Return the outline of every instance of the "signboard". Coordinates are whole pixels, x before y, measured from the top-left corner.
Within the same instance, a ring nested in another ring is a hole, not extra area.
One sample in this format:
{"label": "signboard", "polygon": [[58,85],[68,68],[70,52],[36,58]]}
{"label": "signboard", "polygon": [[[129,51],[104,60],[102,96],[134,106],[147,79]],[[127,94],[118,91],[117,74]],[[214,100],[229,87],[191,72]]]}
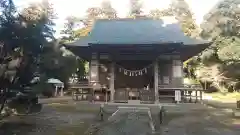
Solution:
{"label": "signboard", "polygon": [[181,100],[181,91],[179,90],[175,90],[175,101],[180,102]]}
{"label": "signboard", "polygon": [[163,76],[163,83],[165,84],[169,84],[169,76]]}

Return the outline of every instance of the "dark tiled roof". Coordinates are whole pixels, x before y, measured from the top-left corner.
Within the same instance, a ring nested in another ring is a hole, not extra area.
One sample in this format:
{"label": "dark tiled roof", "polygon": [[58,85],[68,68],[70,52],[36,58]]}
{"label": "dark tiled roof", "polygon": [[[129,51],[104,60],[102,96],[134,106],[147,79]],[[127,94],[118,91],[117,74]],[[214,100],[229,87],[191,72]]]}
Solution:
{"label": "dark tiled roof", "polygon": [[89,37],[80,37],[79,39],[73,42],[67,44],[67,45],[72,46],[88,46],[89,40],[90,42]]}
{"label": "dark tiled roof", "polygon": [[87,46],[87,43],[92,44],[146,44],[150,44],[173,43],[182,43],[186,45],[203,44],[208,43],[208,41],[205,41],[194,39],[184,35],[184,34],[181,30],[180,26],[178,23],[168,24],[164,24],[163,20],[143,19],[118,19],[114,20],[97,20],[90,34],[87,39],[81,39],[72,44],[72,45],[83,46]]}

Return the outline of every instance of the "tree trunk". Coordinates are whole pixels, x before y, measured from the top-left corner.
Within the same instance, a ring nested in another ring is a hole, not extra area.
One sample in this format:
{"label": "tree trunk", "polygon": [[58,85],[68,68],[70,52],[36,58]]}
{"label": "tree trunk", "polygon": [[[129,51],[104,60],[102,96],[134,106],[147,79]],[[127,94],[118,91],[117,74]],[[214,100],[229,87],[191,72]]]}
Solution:
{"label": "tree trunk", "polygon": [[4,101],[2,102],[1,103],[0,114],[1,114],[3,110],[5,105],[5,101]]}
{"label": "tree trunk", "polygon": [[0,99],[0,106],[1,104],[0,111],[0,116],[3,110],[6,102],[5,94],[3,93],[2,93]]}

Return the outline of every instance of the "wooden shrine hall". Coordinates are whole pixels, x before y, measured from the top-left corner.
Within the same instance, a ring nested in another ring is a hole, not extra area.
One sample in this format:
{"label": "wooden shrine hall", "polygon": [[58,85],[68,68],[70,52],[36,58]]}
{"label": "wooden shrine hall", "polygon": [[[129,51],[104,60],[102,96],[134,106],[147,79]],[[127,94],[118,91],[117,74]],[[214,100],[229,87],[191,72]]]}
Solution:
{"label": "wooden shrine hall", "polygon": [[[113,102],[121,102],[128,103],[132,102],[145,103],[159,103],[164,98],[160,96],[165,94],[165,97],[174,97],[174,91],[185,89],[183,85],[183,69],[182,65],[184,61],[196,55],[205,49],[210,45],[210,42],[192,38],[185,36],[177,22],[173,23],[167,23],[163,20],[142,19],[120,19],[108,20],[102,19],[96,21],[91,31],[87,37],[83,37],[76,41],[65,46],[75,54],[89,62],[89,78],[87,84],[83,85],[80,81],[78,84],[72,84],[72,89],[81,90],[81,99],[89,100]],[[83,92],[83,89],[88,89],[88,92]],[[182,94],[186,92],[181,92]]]}

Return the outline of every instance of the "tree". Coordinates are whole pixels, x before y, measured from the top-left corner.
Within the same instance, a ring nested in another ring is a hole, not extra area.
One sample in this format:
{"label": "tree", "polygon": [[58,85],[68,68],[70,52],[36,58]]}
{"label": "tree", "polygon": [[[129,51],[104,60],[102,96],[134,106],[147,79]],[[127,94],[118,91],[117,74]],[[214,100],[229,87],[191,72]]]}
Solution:
{"label": "tree", "polygon": [[75,23],[71,24],[70,24],[69,20],[66,25],[73,25],[73,27],[76,23],[77,22],[81,22],[83,25],[84,26],[76,30],[72,31],[73,33],[71,34],[76,36],[73,38],[78,38],[82,36],[86,36],[89,35],[89,34],[96,19],[98,19],[103,18],[103,14],[102,14],[103,12],[101,8],[99,7],[91,7],[86,10],[86,14],[87,14],[85,18],[81,19],[81,18],[76,19],[76,17],[74,21],[71,21]]}
{"label": "tree", "polygon": [[[53,32],[54,34],[53,25],[54,27],[53,19],[55,19],[55,15],[51,4],[46,1],[41,2],[43,3],[34,3],[29,6],[21,11],[19,15],[19,19],[24,25],[23,29],[18,33],[22,36],[19,40],[23,39],[22,43],[23,51],[23,58],[26,58],[25,63],[26,68],[28,67],[29,70],[25,70],[24,67],[22,72],[20,72],[26,83],[29,83],[33,77],[35,73],[39,63],[39,59],[42,53],[42,49],[48,44],[49,40],[54,40]],[[28,75],[29,80],[26,80],[26,79]],[[28,73],[24,73],[24,71],[28,71]],[[21,81],[21,76],[20,79]]]}
{"label": "tree", "polygon": [[[171,4],[170,5],[169,9],[164,10],[165,14],[175,16],[176,20],[178,20],[181,26],[182,30],[185,34],[185,35],[190,37],[195,38],[199,37],[199,28],[197,25],[192,12],[189,6],[185,0],[173,0]],[[187,72],[187,77],[195,80],[196,78],[195,71],[198,66],[199,61],[197,57],[194,57],[185,62],[186,66],[187,65],[185,68]]]}
{"label": "tree", "polygon": [[[201,25],[203,30],[201,34],[203,38],[209,39],[213,39],[211,40],[215,42],[214,43],[212,47],[217,49],[217,52],[220,59],[224,61],[228,61],[231,62],[231,60],[239,60],[238,57],[239,59],[238,53],[231,53],[237,50],[238,50],[239,38],[239,34],[240,30],[239,28],[240,24],[239,20],[240,14],[239,7],[240,1],[238,0],[226,0],[222,2],[221,2],[212,10],[204,17],[205,22]],[[227,55],[231,57],[226,58]],[[234,55],[229,55],[227,54],[232,54]]]}
{"label": "tree", "polygon": [[[52,20],[53,14],[51,6],[47,1],[44,1],[40,4],[34,4],[27,8],[26,8],[20,13],[16,11],[14,4],[11,0],[5,0],[1,2],[1,6],[2,13],[0,16],[0,40],[2,44],[1,47],[1,68],[0,85],[2,90],[1,93],[1,108],[0,112],[2,111],[7,100],[11,100],[8,105],[15,108],[19,105],[19,100],[24,97],[25,113],[30,111],[30,109],[35,106],[28,107],[33,104],[29,102],[28,98],[32,99],[29,94],[19,97],[15,94],[10,94],[13,93],[9,90],[14,88],[19,91],[24,92],[24,86],[31,86],[31,82],[38,68],[39,60],[43,47],[47,44],[49,39],[53,39],[53,31],[52,27],[54,24]],[[18,98],[11,99],[16,96]]]}
{"label": "tree", "polygon": [[239,47],[239,40],[240,42],[239,35],[240,30],[239,28],[240,24],[239,20],[240,14],[239,6],[240,2],[239,0],[226,0],[217,4],[216,7],[211,10],[204,18],[205,22],[201,25],[202,29],[203,29],[201,34],[203,38],[210,39],[215,43],[211,46],[217,50],[217,54],[220,60],[224,62],[231,62],[238,61],[239,59],[239,53],[237,53],[237,51]]}
{"label": "tree", "polygon": [[86,19],[83,20],[84,24],[87,26],[92,26],[95,20],[101,18],[102,18],[102,11],[100,7],[90,7],[92,8],[88,8],[86,12],[87,14]]}
{"label": "tree", "polygon": [[[46,75],[42,77],[51,78],[55,78],[61,80],[66,86],[68,83],[69,78],[77,69],[77,60],[75,56],[73,55],[69,55],[65,56],[63,55],[64,51],[60,49],[60,47],[58,43],[58,41],[54,41],[50,44],[54,44],[52,45],[44,48],[43,54],[40,61],[41,69],[41,74],[42,74]],[[45,81],[44,78],[43,80]]]}
{"label": "tree", "polygon": [[[181,26],[182,31],[184,32],[186,36],[189,36],[194,38],[199,37],[199,28],[195,22],[195,20],[193,16],[193,14],[189,6],[186,2],[185,0],[173,0],[169,7],[169,8],[163,10],[155,9],[150,11],[149,16],[150,17],[156,19],[161,19],[162,17],[169,16],[174,16]],[[186,72],[185,76],[191,78],[195,79],[195,77],[194,72],[198,64],[197,63],[199,62],[197,57],[194,57],[184,62],[184,71]]]}
{"label": "tree", "polygon": [[[16,12],[15,6],[11,0],[8,1],[6,0],[5,1],[1,1],[1,7],[2,13],[0,17],[0,31],[1,51],[1,59],[1,65],[0,88],[1,86],[0,101],[1,105],[0,112],[1,113],[4,108],[5,104],[7,100],[8,96],[7,97],[8,90],[14,82],[17,77],[16,78],[17,67],[18,69],[22,60],[19,56],[21,56],[20,50],[14,48],[18,48],[16,41],[18,37],[15,33],[13,33],[15,29],[19,29],[21,28],[14,15]],[[11,69],[7,68],[11,65]]]}
{"label": "tree", "polygon": [[159,19],[160,19],[165,16],[173,16],[172,10],[170,9],[161,10],[157,9],[154,9],[150,11],[149,16],[150,18]]}
{"label": "tree", "polygon": [[[117,17],[117,13],[115,9],[112,6],[110,2],[111,1],[106,0],[102,2],[100,7],[92,7],[87,9],[86,12],[86,17],[83,19],[78,18],[74,20],[75,22],[73,25],[77,23],[81,22],[83,23],[83,27],[80,28],[74,31],[73,30],[73,35],[75,35],[75,38],[78,38],[82,36],[86,36],[89,35],[90,32],[95,21],[95,20],[100,19],[116,19]],[[70,24],[71,26],[70,22],[68,20],[68,25]]]}
{"label": "tree", "polygon": [[183,32],[188,36],[193,36],[195,37],[199,35],[198,31],[198,27],[195,22],[195,20],[193,16],[193,13],[192,13],[190,8],[188,4],[187,4],[185,0],[173,0],[173,1],[170,6],[170,8],[173,14],[180,23],[182,27]]}
{"label": "tree", "polygon": [[[104,18],[107,19],[112,19],[117,18],[117,14],[115,9],[111,5],[110,1],[104,1],[101,3],[101,7],[92,7],[87,9],[86,14],[86,18],[84,19],[79,18],[75,17],[72,16],[67,18],[67,22],[65,25],[65,29],[61,33],[67,35],[60,40],[61,43],[71,42],[84,36],[87,36],[91,30],[92,27],[95,21],[95,20]],[[47,62],[45,63],[47,64],[45,70],[53,76],[65,82],[67,77],[68,78],[74,73],[75,73],[79,76],[85,75],[85,68],[86,62],[83,60],[74,56],[70,56],[64,57],[63,58],[62,53],[58,53],[56,56],[51,56],[52,59],[57,60],[58,58],[60,65],[56,65],[56,68],[52,69],[47,69],[48,65]],[[83,27],[77,27],[76,23],[78,25],[81,21],[83,25]],[[65,75],[63,74],[62,73],[60,77],[58,74],[59,70],[63,73],[67,73]],[[45,59],[45,61],[50,61],[52,61],[50,59]],[[47,54],[46,52],[46,55],[54,55],[52,54]],[[46,58],[50,57],[46,56]],[[62,63],[62,67],[61,65],[60,63]],[[66,78],[65,79],[65,80],[62,79]]]}
{"label": "tree", "polygon": [[140,17],[142,13],[143,13],[142,8],[143,7],[141,1],[139,0],[130,0],[130,10],[129,15],[132,17],[137,18],[135,17]]}
{"label": "tree", "polygon": [[173,0],[169,7],[169,8],[163,10],[155,9],[150,11],[149,16],[152,18],[159,19],[165,16],[174,16],[179,22],[181,26],[182,30],[185,34],[185,35],[193,37],[198,37],[199,35],[199,28],[195,22],[195,18],[194,20],[193,14],[188,4],[187,4],[185,0]]}
{"label": "tree", "polygon": [[201,26],[202,30],[201,35],[203,38],[212,40],[213,42],[212,46],[204,53],[203,53],[202,57],[203,57],[205,61],[213,63],[213,59],[209,59],[210,57],[204,57],[204,55],[206,56],[206,53],[208,53],[208,56],[213,56],[210,58],[214,58],[218,60],[217,63],[215,60],[215,63],[221,64],[222,68],[223,66],[223,71],[220,75],[222,76],[220,81],[229,82],[238,82],[239,80],[240,75],[237,68],[239,64],[240,60],[240,52],[239,54],[240,47],[239,45],[240,41],[239,36],[240,24],[239,20],[240,16],[240,9],[239,11],[240,0],[225,0],[218,3],[204,18],[204,22]]}
{"label": "tree", "polygon": [[74,40],[75,40],[75,39],[80,37],[79,33],[76,32],[75,29],[77,23],[80,22],[80,19],[76,17],[72,16],[70,16],[66,18],[67,22],[65,23],[64,28],[61,32],[61,34],[65,34],[64,35],[61,40],[61,42],[70,42]]}
{"label": "tree", "polygon": [[101,5],[102,15],[103,13],[103,18],[112,19],[117,18],[117,12],[116,11],[112,6],[110,2],[111,1],[106,1],[106,0],[102,2]]}

